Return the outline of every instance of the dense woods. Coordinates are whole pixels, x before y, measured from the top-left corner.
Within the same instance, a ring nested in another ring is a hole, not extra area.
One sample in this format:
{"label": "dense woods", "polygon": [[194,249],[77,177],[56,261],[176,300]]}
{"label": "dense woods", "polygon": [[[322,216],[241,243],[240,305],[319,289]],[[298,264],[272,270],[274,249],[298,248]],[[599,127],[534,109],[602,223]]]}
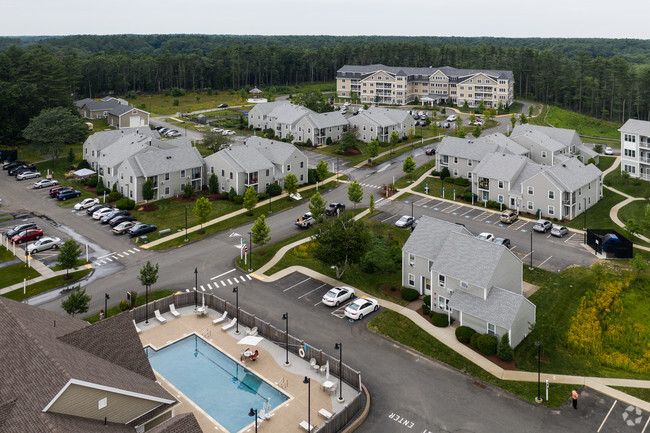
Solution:
{"label": "dense woods", "polygon": [[288,86],[305,82],[334,80],[337,70],[345,64],[367,64],[378,63],[408,66],[453,66],[458,68],[505,69],[515,72],[515,96],[552,104],[596,117],[621,122],[630,117],[647,120],[650,115],[650,41],[632,40],[589,39],[393,37],[271,36],[135,35],[83,36],[0,38],[0,112],[7,125],[0,133],[3,144],[17,138],[29,119],[43,108],[67,104],[73,99],[111,94],[125,95],[129,92],[149,93],[177,87],[192,91],[210,88],[214,90],[237,89],[246,86]]}

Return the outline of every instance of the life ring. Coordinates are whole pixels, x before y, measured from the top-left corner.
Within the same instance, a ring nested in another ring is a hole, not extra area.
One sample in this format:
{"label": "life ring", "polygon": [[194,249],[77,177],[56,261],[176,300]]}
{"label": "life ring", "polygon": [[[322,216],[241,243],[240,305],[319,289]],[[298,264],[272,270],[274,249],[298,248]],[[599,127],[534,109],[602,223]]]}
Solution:
{"label": "life ring", "polygon": [[298,352],[301,358],[304,358],[305,354],[305,351],[303,347],[302,346],[300,347]]}

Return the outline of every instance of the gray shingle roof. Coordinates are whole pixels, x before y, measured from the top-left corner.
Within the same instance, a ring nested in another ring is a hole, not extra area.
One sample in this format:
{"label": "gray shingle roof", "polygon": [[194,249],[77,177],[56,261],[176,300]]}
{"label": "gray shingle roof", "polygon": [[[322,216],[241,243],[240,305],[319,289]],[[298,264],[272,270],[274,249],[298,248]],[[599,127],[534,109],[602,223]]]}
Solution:
{"label": "gray shingle roof", "polygon": [[341,126],[347,126],[348,122],[346,118],[339,112],[331,112],[327,113],[316,113],[308,115],[307,117],[312,123],[315,127],[320,129]]}
{"label": "gray shingle roof", "polygon": [[619,129],[620,132],[627,133],[637,134],[646,136],[650,136],[650,122],[646,121],[643,121],[635,119],[628,119],[624,125]]}
{"label": "gray shingle roof", "polygon": [[510,153],[516,155],[524,155],[529,154],[530,151],[526,148],[503,134],[499,133],[493,133],[495,134],[486,135],[482,137],[485,141],[494,143],[499,146],[497,152],[503,152]]}
{"label": "gray shingle roof", "polygon": [[511,139],[525,147],[530,149],[533,143],[535,143],[551,152],[555,152],[566,148],[571,144],[565,144],[536,129],[524,128],[518,128],[521,126],[529,126],[527,125],[517,125],[510,136]]}
{"label": "gray shingle roof", "polygon": [[122,106],[116,99],[106,101],[102,100],[98,100],[87,98],[82,100],[74,102],[78,108],[82,108],[85,104],[91,111],[104,110],[109,112]]}
{"label": "gray shingle roof", "polygon": [[515,321],[517,314],[523,303],[527,301],[523,295],[518,294],[496,287],[492,287],[485,300],[460,290],[456,290],[451,294],[449,307],[454,309],[494,324],[505,329],[510,329]]}
{"label": "gray shingle roof", "polygon": [[150,433],[203,433],[196,419],[192,413],[184,413],[167,420],[147,432]]}
{"label": "gray shingle roof", "polygon": [[[404,110],[392,109],[381,107],[371,107],[366,110],[358,114],[357,118],[364,118],[373,123],[382,127],[389,127],[397,124],[401,124],[409,120],[410,115]],[[354,116],[349,120],[354,121]]]}
{"label": "gray shingle roof", "polygon": [[107,130],[95,133],[89,136],[86,140],[85,145],[92,145],[97,150],[101,150],[126,136],[135,135],[142,135],[154,138],[161,138],[158,132],[149,128],[148,126],[134,128],[117,130]]}
{"label": "gray shingle roof", "polygon": [[98,159],[99,164],[103,166],[114,167],[122,162],[129,157],[152,145],[152,139],[149,137],[141,135],[128,135],[115,142],[101,150],[101,155]]}
{"label": "gray shingle roof", "polygon": [[485,155],[481,161],[472,172],[472,177],[479,177],[491,179],[503,180],[509,182],[513,182],[529,160],[523,156],[501,153],[493,152]]}
{"label": "gray shingle roof", "polygon": [[263,103],[255,105],[251,110],[249,114],[253,114],[269,115],[277,108],[282,106],[291,105],[290,101],[275,101],[273,102]]}
{"label": "gray shingle roof", "polygon": [[143,176],[148,177],[155,176],[166,173],[170,173],[182,170],[188,170],[199,167],[203,167],[204,162],[200,153],[195,147],[190,148],[176,148],[161,150],[153,150],[146,152],[139,153],[133,156],[133,159],[139,168]]}
{"label": "gray shingle roof", "polygon": [[513,135],[519,135],[523,131],[536,131],[547,136],[552,139],[561,143],[567,146],[576,145],[581,143],[580,137],[576,131],[572,129],[558,128],[546,126],[527,124],[522,124],[514,126]]}
{"label": "gray shingle roof", "polygon": [[109,114],[120,116],[133,110],[136,110],[142,112],[147,113],[146,111],[133,107],[126,105],[119,104],[118,106],[112,108],[109,112]]}
{"label": "gray shingle roof", "polygon": [[460,138],[445,136],[436,150],[439,155],[446,155],[452,157],[457,157],[476,161],[480,161],[489,153],[496,152],[499,146],[495,143],[480,138],[478,139],[471,139],[469,140]]}
{"label": "gray shingle roof", "polygon": [[522,197],[522,192],[521,184],[525,181],[540,173],[544,171],[546,167],[531,160],[527,160],[524,166],[520,172],[518,176],[511,184],[511,188],[508,194],[514,195],[518,197]]}
{"label": "gray shingle roof", "polygon": [[583,154],[587,156],[586,162],[587,161],[592,158],[596,158],[599,154],[592,149],[583,144],[581,144],[576,146],[576,150]]}
{"label": "gray shingle roof", "polygon": [[376,64],[372,65],[345,65],[337,71],[337,74],[346,72],[357,73],[365,75],[373,73],[382,70],[394,75],[433,75],[438,69],[450,78],[461,79],[478,73],[482,73],[496,78],[511,79],[513,75],[512,71],[498,70],[459,69],[448,66],[438,67],[398,67],[388,66],[381,64]]}
{"label": "gray shingle roof", "polygon": [[573,157],[561,163],[547,168],[544,173],[551,178],[555,180],[565,187],[569,191],[575,191],[602,176],[602,171],[592,164],[584,165],[578,158]]}
{"label": "gray shingle roof", "polygon": [[306,115],[314,113],[313,111],[305,107],[297,105],[291,104],[279,106],[268,116],[275,118],[277,123],[286,124],[292,125]]}
{"label": "gray shingle roof", "polygon": [[297,149],[293,144],[289,143],[272,140],[260,137],[251,137],[247,139],[245,144],[250,147],[257,149],[263,156],[274,164],[283,165],[287,160]]}
{"label": "gray shingle roof", "polygon": [[451,233],[470,233],[463,226],[424,215],[404,245],[403,250],[409,253],[432,260],[437,256],[442,246]]}

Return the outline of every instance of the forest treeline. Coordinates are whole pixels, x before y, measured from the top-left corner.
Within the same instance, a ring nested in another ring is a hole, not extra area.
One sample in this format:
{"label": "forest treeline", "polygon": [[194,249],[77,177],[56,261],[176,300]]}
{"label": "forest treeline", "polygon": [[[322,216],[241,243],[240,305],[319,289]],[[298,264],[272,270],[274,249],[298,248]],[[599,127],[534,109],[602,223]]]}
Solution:
{"label": "forest treeline", "polygon": [[0,38],[0,112],[10,124],[0,134],[3,143],[18,138],[28,119],[44,108],[68,103],[73,99],[103,96],[107,94],[125,95],[129,92],[150,93],[177,87],[190,91],[236,89],[246,86],[289,86],[306,82],[334,80],[338,69],[346,64],[369,64],[378,63],[416,67],[451,66],[459,68],[513,70],[516,97],[540,101],[603,119],[622,122],[631,117],[648,120],[650,113],[650,41],[603,39],[544,39],[400,37],[268,36],[150,35],[83,36]]}

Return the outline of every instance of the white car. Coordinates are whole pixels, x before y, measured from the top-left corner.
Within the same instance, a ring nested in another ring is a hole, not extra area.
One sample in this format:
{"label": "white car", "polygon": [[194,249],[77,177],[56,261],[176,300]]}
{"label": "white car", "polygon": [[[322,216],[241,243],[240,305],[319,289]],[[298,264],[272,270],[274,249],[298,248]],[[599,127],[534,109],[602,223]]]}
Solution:
{"label": "white car", "polygon": [[344,106],[346,106],[346,107],[351,105],[350,102],[346,102],[345,101]]}
{"label": "white car", "polygon": [[99,204],[99,199],[97,198],[87,198],[82,201],[74,205],[74,209],[76,210],[80,210],[87,209],[97,204]]}
{"label": "white car", "polygon": [[403,228],[408,227],[412,225],[414,221],[414,217],[405,215],[395,222],[395,226]]}
{"label": "white car", "polygon": [[29,254],[38,253],[38,252],[54,248],[55,249],[59,248],[63,243],[61,239],[57,237],[43,237],[34,243],[27,246],[27,250]]}
{"label": "white car", "polygon": [[20,173],[16,176],[16,180],[20,181],[22,180],[36,178],[41,176],[40,172],[36,171],[32,172],[30,171],[27,171]]}
{"label": "white car", "polygon": [[236,134],[235,131],[229,130],[227,133],[227,135],[234,135]]}
{"label": "white car", "polygon": [[117,235],[119,235],[127,233],[130,228],[134,227],[137,223],[137,221],[126,221],[119,224],[112,229],[112,232]]}
{"label": "white car", "polygon": [[338,307],[341,303],[353,297],[354,295],[354,291],[351,287],[343,286],[341,287],[334,287],[325,294],[322,299],[323,304],[330,306],[334,306]]}
{"label": "white car", "polygon": [[223,130],[223,128],[212,128],[212,130],[210,130],[214,133],[221,133]]}
{"label": "white car", "polygon": [[448,123],[449,122],[455,122],[457,118],[457,116],[455,115],[451,115],[446,119]]}
{"label": "white car", "polygon": [[93,219],[99,220],[110,213],[114,210],[112,207],[104,207],[99,209],[93,213]]}
{"label": "white car", "polygon": [[606,148],[605,146],[604,153],[606,155],[613,155],[614,153],[612,148],[608,146]]}
{"label": "white car", "polygon": [[36,189],[58,185],[58,181],[53,179],[43,179],[38,181],[33,184],[33,188]]}
{"label": "white car", "polygon": [[494,236],[492,233],[484,232],[477,236],[477,239],[484,240],[492,242],[494,240]]}
{"label": "white car", "polygon": [[351,319],[356,320],[360,320],[366,315],[370,313],[379,309],[379,305],[378,301],[372,298],[364,297],[363,297],[357,299],[345,308],[345,316]]}

